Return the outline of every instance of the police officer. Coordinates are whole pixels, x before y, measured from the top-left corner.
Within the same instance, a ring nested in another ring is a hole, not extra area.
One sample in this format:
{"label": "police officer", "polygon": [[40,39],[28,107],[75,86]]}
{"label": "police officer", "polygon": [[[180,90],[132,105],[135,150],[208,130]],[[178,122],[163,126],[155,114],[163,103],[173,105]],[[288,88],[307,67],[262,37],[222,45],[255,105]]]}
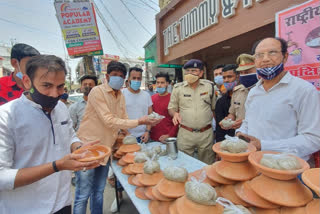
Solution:
{"label": "police officer", "polygon": [[199,60],[191,59],[184,65],[185,73],[185,81],[174,86],[170,101],[168,107],[169,113],[173,118],[173,125],[180,124],[178,135],[178,149],[193,157],[195,151],[198,150],[198,159],[208,164],[212,164],[215,158],[212,150],[213,140],[213,132],[211,123],[212,121],[216,98],[214,93],[213,84],[211,81],[200,79],[203,75],[203,63]]}
{"label": "police officer", "polygon": [[246,54],[243,54],[239,55],[236,61],[238,65],[238,67],[236,70],[240,73],[240,77],[239,78],[240,84],[236,86],[233,90],[232,98],[231,101],[231,105],[229,109],[229,113],[228,118],[230,118],[235,121],[235,122],[232,127],[229,128],[233,129],[237,129],[241,127],[242,121],[245,117],[245,102],[247,98],[249,90],[258,82],[254,60],[255,59],[252,55]]}

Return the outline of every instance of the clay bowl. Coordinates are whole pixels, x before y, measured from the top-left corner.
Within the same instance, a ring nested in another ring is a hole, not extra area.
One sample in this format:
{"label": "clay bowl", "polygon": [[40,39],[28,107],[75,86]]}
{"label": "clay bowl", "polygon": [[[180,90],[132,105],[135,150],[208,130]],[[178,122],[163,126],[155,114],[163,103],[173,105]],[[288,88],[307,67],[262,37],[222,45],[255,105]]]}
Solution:
{"label": "clay bowl", "polygon": [[120,156],[120,158],[126,154],[127,153],[122,152],[118,150],[115,152],[115,156],[116,155]]}
{"label": "clay bowl", "polygon": [[305,184],[310,188],[320,197],[320,168],[312,168],[314,169],[309,169],[305,171],[302,175],[302,179]]}
{"label": "clay bowl", "polygon": [[216,168],[217,164],[221,161],[218,161],[214,163],[215,164],[209,165],[209,166],[205,168],[206,173],[208,178],[213,181],[220,184],[234,184],[236,181],[225,178],[219,175],[216,171]]}
{"label": "clay bowl", "polygon": [[151,200],[156,200],[153,195],[152,192],[152,190],[153,186],[148,186],[150,187],[146,187],[145,193],[146,197],[150,198],[148,199]]}
{"label": "clay bowl", "polygon": [[121,159],[122,157],[123,156],[116,154],[118,153],[114,153],[113,156],[114,159]]}
{"label": "clay bowl", "polygon": [[260,164],[260,161],[263,156],[263,154],[279,154],[279,152],[265,151],[257,151],[259,152],[254,152],[249,155],[249,161],[258,171],[267,176],[273,178],[281,180],[288,180],[296,178],[298,174],[300,174],[311,167],[309,165],[307,162],[300,158],[295,156],[293,157],[297,158],[303,168],[296,170],[280,170],[269,168]]}
{"label": "clay bowl", "polygon": [[154,201],[150,201],[149,205],[148,206],[151,214],[169,214],[169,209],[170,205],[174,202],[168,202]]}
{"label": "clay bowl", "polygon": [[122,158],[117,162],[117,166],[118,165],[123,167],[129,165],[125,162],[124,162]]}
{"label": "clay bowl", "polygon": [[82,158],[77,160],[83,162],[88,162],[105,158],[106,157],[111,154],[111,148],[103,145],[93,145],[91,146],[87,146],[81,147],[81,148],[74,151],[73,154],[83,154],[84,152],[85,156]]}
{"label": "clay bowl", "polygon": [[127,153],[131,153],[140,151],[141,148],[140,145],[136,144],[132,144],[128,145],[122,144],[124,145],[121,145],[118,151],[120,152]]}
{"label": "clay bowl", "polygon": [[172,214],[180,214],[178,211],[177,205],[177,201],[176,201],[172,202],[172,203],[169,208],[169,213]]}
{"label": "clay bowl", "polygon": [[143,169],[144,163],[133,163],[135,164],[130,164],[129,167],[130,171],[134,173],[135,174],[141,174],[145,171]]}
{"label": "clay bowl", "polygon": [[136,197],[137,197],[143,200],[149,200],[145,194],[144,191],[145,193],[145,188],[143,187],[137,187],[135,191],[135,193]]}
{"label": "clay bowl", "polygon": [[139,178],[140,174],[135,175],[132,179],[132,182],[135,186],[140,187],[144,187],[144,185],[139,182]]}
{"label": "clay bowl", "polygon": [[240,162],[248,160],[248,158],[249,154],[256,151],[256,147],[250,144],[246,144],[248,145],[248,150],[247,152],[239,153],[229,153],[221,151],[220,146],[221,142],[214,144],[212,148],[214,152],[216,152],[223,160],[231,162]]}
{"label": "clay bowl", "polygon": [[171,201],[175,200],[173,198],[169,198],[163,195],[158,191],[158,187],[157,186],[159,185],[157,185],[153,187],[152,190],[152,194],[155,199],[160,201],[164,201],[169,202],[167,201]]}
{"label": "clay bowl", "polygon": [[236,195],[244,201],[256,207],[266,209],[271,209],[278,208],[279,206],[264,199],[254,192],[249,184],[249,181],[244,181],[246,182],[242,182],[235,185],[235,191]]}
{"label": "clay bowl", "polygon": [[165,178],[164,178],[160,180],[161,181],[157,184],[157,188],[160,193],[165,196],[169,198],[177,198],[183,196],[185,193],[185,183],[172,181]]}
{"label": "clay bowl", "polygon": [[130,164],[134,163],[135,154],[133,153],[126,153],[122,158],[123,162],[127,163],[125,164]]}
{"label": "clay bowl", "polygon": [[129,169],[129,165],[124,167],[123,167],[121,171],[123,174],[129,175],[133,175],[134,173]]}
{"label": "clay bowl", "polygon": [[303,207],[282,207],[280,211],[281,214],[306,214],[306,208],[305,206]]}
{"label": "clay bowl", "polygon": [[228,179],[233,180],[240,181],[244,181],[249,180],[257,176],[258,174],[257,170],[247,161],[243,162],[229,162],[223,160],[216,164],[216,172],[221,176]]}
{"label": "clay bowl", "polygon": [[320,199],[314,199],[309,203],[307,204],[306,209],[306,214],[319,214],[320,210]]}
{"label": "clay bowl", "polygon": [[264,175],[260,175],[250,181],[250,185],[253,191],[261,197],[266,200],[275,204],[288,207],[299,207],[305,205],[312,200],[313,196],[312,192],[296,178],[291,180],[286,181],[273,179],[268,177]]}
{"label": "clay bowl", "polygon": [[224,209],[220,204],[212,205],[214,206],[203,205],[196,203],[190,200],[185,196],[181,197],[176,200],[177,204],[177,209],[179,213],[184,214],[211,213],[218,214],[222,214]]}
{"label": "clay bowl", "polygon": [[[198,181],[199,179],[202,175],[203,171],[205,172],[205,168],[209,167],[211,166],[206,166],[202,169],[198,170],[191,173],[189,173],[188,177],[188,181],[192,180],[191,179],[191,177],[195,177]],[[202,182],[205,183],[206,183],[214,187],[219,185],[219,183],[215,182],[208,178],[207,174],[206,177],[204,181]]]}
{"label": "clay bowl", "polygon": [[135,185],[132,181],[132,180],[135,176],[136,175],[131,175],[130,177],[129,175],[128,182],[129,184],[134,186]]}
{"label": "clay bowl", "polygon": [[162,178],[164,178],[163,174],[161,171],[150,175],[151,174],[144,174],[146,173],[140,174],[142,176],[139,176],[139,182],[145,186],[153,186],[159,183]]}
{"label": "clay bowl", "polygon": [[252,214],[281,214],[280,212],[280,208],[270,209],[266,209],[254,207],[252,207],[248,209],[250,210]]}
{"label": "clay bowl", "polygon": [[232,202],[233,204],[240,205],[247,207],[253,206],[251,204],[247,203],[243,200],[236,194],[234,185],[223,185],[219,187],[219,193],[222,197],[226,198]]}

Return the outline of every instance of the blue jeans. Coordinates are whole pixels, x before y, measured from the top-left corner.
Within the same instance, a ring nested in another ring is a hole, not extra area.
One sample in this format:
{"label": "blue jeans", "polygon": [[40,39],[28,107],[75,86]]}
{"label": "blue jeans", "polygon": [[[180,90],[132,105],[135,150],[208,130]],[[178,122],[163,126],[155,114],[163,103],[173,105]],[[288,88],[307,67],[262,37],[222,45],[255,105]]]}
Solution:
{"label": "blue jeans", "polygon": [[94,169],[88,170],[84,172],[80,171],[75,172],[76,178],[76,184],[75,197],[73,213],[76,214],[86,214],[87,203],[90,196],[90,208],[91,214],[103,214],[103,195],[106,183],[106,179],[107,179],[110,162],[105,166],[101,166]]}

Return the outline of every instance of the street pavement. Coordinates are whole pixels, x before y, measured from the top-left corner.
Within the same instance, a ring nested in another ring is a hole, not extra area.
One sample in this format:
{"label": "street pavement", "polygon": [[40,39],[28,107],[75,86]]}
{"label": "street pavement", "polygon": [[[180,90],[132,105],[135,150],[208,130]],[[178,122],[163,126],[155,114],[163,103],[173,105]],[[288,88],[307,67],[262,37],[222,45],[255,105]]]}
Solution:
{"label": "street pavement", "polygon": [[[107,182],[104,194],[104,195],[103,214],[111,214],[110,207],[115,198],[115,190]],[[124,191],[123,198],[120,208],[120,212],[118,213],[125,214],[137,214],[139,213],[133,204],[130,199]],[[90,214],[90,210],[89,206],[90,206],[88,201],[87,212],[87,214]],[[73,186],[72,188],[73,200],[74,198],[74,192],[75,188]]]}

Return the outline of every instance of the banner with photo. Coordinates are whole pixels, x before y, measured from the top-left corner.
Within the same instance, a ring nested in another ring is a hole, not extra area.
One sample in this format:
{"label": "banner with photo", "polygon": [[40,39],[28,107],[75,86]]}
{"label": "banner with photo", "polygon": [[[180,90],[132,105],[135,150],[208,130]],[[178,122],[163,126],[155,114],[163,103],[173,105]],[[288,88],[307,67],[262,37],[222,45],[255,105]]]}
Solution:
{"label": "banner with photo", "polygon": [[312,83],[320,91],[320,15],[320,7],[319,0],[311,0],[304,3],[279,12],[276,15],[276,36],[283,38],[288,42],[288,49],[289,55],[287,63],[285,65],[285,69],[289,71],[293,75],[304,79]]}
{"label": "banner with photo", "polygon": [[94,9],[93,4],[88,1],[76,2],[71,2],[60,0],[56,0],[54,4],[56,11],[56,15],[60,25],[69,55],[72,56],[77,57],[85,55],[97,55],[95,54],[90,54],[91,52],[103,54],[102,49],[98,28],[96,22],[96,18]]}

